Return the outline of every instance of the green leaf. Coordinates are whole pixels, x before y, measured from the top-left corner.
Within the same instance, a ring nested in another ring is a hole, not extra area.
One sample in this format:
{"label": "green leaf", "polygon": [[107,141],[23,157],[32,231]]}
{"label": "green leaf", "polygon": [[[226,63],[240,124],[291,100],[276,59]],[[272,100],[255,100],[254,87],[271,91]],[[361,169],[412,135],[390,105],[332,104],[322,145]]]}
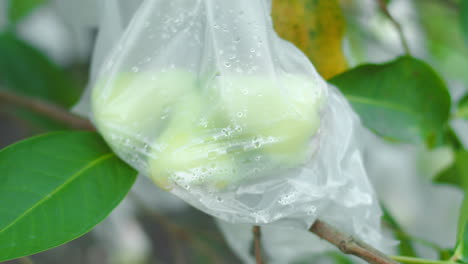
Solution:
{"label": "green leaf", "polygon": [[385,64],[370,64],[359,66],[335,77],[330,81],[342,91],[358,113],[366,126],[387,139],[410,143],[428,142],[431,146],[440,132],[447,122],[449,117],[451,101],[447,87],[435,71],[426,63],[415,58],[404,56]]}
{"label": "green leaf", "polygon": [[[446,1],[414,1],[414,9],[418,14],[418,20],[422,27],[421,29],[425,38],[423,41],[426,49],[430,55],[431,61],[438,72],[448,79],[453,80],[462,81],[468,85],[468,76],[465,71],[468,67],[468,46],[463,33],[460,29],[460,16],[458,15],[459,9],[454,8],[446,4]],[[466,0],[458,1],[459,2],[466,2]]]}
{"label": "green leaf", "polygon": [[468,193],[468,151],[464,150],[461,150],[455,153],[455,159],[452,165],[443,171],[433,179],[439,183],[445,183],[449,184],[454,185],[464,190]]}
{"label": "green leaf", "polygon": [[136,172],[116,157],[99,136],[93,132],[58,132],[31,138],[10,146],[0,151],[0,231],[0,262],[11,259],[40,252],[62,244],[83,235],[104,219],[119,203],[130,189],[136,177]]}
{"label": "green leaf", "polygon": [[458,109],[456,115],[456,117],[468,119],[468,94],[467,94],[459,101],[458,105]]}
{"label": "green leaf", "polygon": [[[10,32],[0,33],[0,84],[4,84],[1,88],[6,88],[27,96],[38,98],[66,107],[72,106],[78,99],[80,95],[80,91],[70,77],[61,69],[40,52],[23,41]],[[16,0],[13,2],[20,2],[24,0]]]}
{"label": "green leaf", "polygon": [[460,3],[460,20],[462,31],[464,35],[464,40],[465,38],[466,43],[468,43],[468,1],[464,0],[462,0]]}
{"label": "green leaf", "polygon": [[49,0],[10,0],[8,6],[8,16],[11,22],[16,23],[18,22],[30,14],[33,10],[47,2]]}

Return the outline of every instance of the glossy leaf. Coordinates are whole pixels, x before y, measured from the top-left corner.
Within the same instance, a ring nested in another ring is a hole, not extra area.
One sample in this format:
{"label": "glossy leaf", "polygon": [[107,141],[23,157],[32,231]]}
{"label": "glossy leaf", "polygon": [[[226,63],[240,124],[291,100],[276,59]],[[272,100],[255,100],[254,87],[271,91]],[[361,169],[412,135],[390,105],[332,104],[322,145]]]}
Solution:
{"label": "glossy leaf", "polygon": [[359,66],[333,78],[330,82],[336,85],[345,95],[360,116],[365,126],[369,128],[385,138],[402,142],[417,143],[425,141],[433,145],[440,131],[448,121],[451,104],[450,95],[444,82],[430,66],[422,61],[414,58],[405,56],[385,64],[370,64]]}
{"label": "glossy leaf", "polygon": [[67,74],[40,52],[11,33],[0,33],[0,84],[4,84],[2,88],[6,88],[27,96],[43,99],[65,107],[70,107],[79,99],[80,92],[75,84]]}
{"label": "glossy leaf", "polygon": [[11,22],[16,23],[18,22],[30,14],[33,10],[47,2],[49,0],[10,0],[8,6],[8,15]]}
{"label": "glossy leaf", "polygon": [[343,51],[343,40],[345,32],[346,23],[338,0],[299,0],[295,1],[285,0],[273,0],[272,14],[275,28],[279,35],[293,43],[307,55],[319,72],[324,78],[328,79],[346,70],[347,66],[346,58]]}
{"label": "glossy leaf", "polygon": [[468,94],[467,94],[459,101],[458,108],[456,115],[458,117],[468,119]]}
{"label": "glossy leaf", "polygon": [[131,187],[136,177],[136,172],[116,157],[97,134],[92,132],[59,132],[31,138],[10,146],[0,151],[0,231],[0,261],[16,258],[46,250],[74,239],[86,233],[102,220],[119,204]]}

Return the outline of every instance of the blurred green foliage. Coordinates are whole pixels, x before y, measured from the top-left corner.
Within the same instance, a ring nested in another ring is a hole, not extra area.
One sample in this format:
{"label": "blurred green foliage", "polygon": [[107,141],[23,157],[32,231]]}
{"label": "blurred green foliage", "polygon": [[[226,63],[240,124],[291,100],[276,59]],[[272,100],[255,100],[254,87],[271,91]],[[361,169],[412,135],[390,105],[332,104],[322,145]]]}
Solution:
{"label": "blurred green foliage", "polygon": [[48,1],[49,0],[9,0],[8,3],[8,15],[10,22],[14,23],[18,23],[19,22],[30,14],[38,7],[39,7]]}

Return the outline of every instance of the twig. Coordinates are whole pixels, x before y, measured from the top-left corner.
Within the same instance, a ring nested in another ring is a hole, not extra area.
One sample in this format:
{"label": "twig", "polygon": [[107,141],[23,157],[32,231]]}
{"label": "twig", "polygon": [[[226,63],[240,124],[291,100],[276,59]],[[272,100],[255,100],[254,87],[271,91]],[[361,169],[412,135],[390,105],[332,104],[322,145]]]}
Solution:
{"label": "twig", "polygon": [[389,19],[396,29],[399,35],[400,40],[403,48],[406,54],[409,55],[411,54],[408,43],[406,39],[403,31],[401,26],[394,18],[389,11],[386,3],[385,0],[377,0],[379,6],[381,10],[387,17]]}
{"label": "twig", "polygon": [[261,227],[259,226],[254,226],[252,230],[254,239],[254,250],[255,252],[256,264],[263,264],[262,252],[261,245]]}
{"label": "twig", "polygon": [[339,231],[332,226],[320,220],[317,220],[310,229],[310,231],[318,236],[334,245],[344,253],[356,256],[372,264],[398,264],[396,262],[376,249],[354,238]]}
{"label": "twig", "polygon": [[6,103],[19,106],[30,110],[48,117],[54,120],[58,121],[67,125],[74,129],[95,130],[94,126],[87,120],[81,117],[71,113],[67,110],[52,104],[40,100],[19,95],[15,93],[7,91],[2,89],[0,92],[0,101],[4,101]]}

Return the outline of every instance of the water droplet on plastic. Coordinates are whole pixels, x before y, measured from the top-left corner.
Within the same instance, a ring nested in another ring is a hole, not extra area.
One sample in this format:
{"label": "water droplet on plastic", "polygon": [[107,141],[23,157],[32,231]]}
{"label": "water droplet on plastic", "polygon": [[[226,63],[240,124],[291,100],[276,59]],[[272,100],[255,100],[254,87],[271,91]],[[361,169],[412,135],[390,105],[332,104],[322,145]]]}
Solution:
{"label": "water droplet on plastic", "polygon": [[136,67],[132,67],[132,71],[136,73],[139,72],[139,68],[135,66]]}
{"label": "water droplet on plastic", "polygon": [[252,49],[251,47],[250,52],[252,52],[252,53],[256,51],[253,47]]}
{"label": "water droplet on plastic", "polygon": [[231,65],[231,63],[229,62],[225,62],[224,65],[229,68]]}

